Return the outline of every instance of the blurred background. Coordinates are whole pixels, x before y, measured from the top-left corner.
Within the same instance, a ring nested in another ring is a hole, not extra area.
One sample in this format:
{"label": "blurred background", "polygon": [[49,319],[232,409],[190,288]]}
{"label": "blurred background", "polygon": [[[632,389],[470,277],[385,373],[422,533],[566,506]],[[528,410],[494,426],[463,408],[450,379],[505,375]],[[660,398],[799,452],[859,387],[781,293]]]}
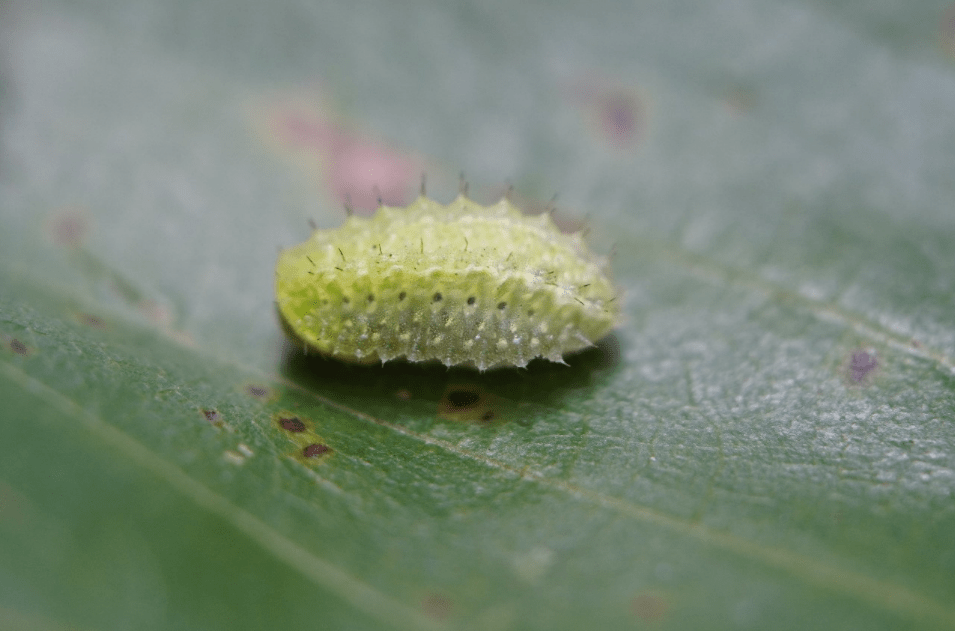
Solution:
{"label": "blurred background", "polygon": [[[949,0],[916,3],[796,1],[407,2],[10,0],[0,3],[0,433],[0,627],[26,629],[354,628],[568,629],[955,628],[955,256],[955,5]],[[445,203],[455,196],[462,171],[475,200],[488,204],[513,184],[516,201],[530,214],[550,210],[563,230],[585,229],[595,250],[612,256],[626,319],[610,339],[561,365],[482,374],[405,365],[358,369],[303,355],[288,344],[274,314],[272,280],[277,251],[343,220],[346,200],[361,214],[413,200],[425,172],[430,196]]]}

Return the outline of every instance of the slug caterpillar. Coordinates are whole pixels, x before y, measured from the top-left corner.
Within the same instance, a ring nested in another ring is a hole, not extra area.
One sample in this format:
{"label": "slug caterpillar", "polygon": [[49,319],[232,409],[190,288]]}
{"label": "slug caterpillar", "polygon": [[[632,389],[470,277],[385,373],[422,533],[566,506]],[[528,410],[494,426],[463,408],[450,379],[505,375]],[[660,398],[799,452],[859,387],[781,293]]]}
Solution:
{"label": "slug caterpillar", "polygon": [[536,356],[560,363],[563,355],[592,345],[615,326],[619,313],[616,292],[606,272],[606,260],[589,253],[581,234],[562,235],[548,214],[526,217],[506,197],[489,206],[480,206],[463,193],[446,206],[427,198],[423,193],[406,208],[381,206],[371,219],[350,216],[341,228],[315,231],[306,242],[282,251],[276,265],[275,289],[278,311],[292,334],[317,351],[348,362],[371,363],[404,357],[411,361],[437,360],[447,365],[470,365],[481,370],[501,366],[524,366]]}

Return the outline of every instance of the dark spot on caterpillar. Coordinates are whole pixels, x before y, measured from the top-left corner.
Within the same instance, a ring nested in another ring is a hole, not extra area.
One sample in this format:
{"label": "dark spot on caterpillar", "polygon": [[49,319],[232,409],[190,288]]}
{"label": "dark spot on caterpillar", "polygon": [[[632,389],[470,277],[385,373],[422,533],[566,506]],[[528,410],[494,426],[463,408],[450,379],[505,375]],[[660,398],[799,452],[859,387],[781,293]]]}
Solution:
{"label": "dark spot on caterpillar", "polygon": [[28,354],[28,348],[24,343],[14,337],[9,343],[9,349],[16,354],[24,356]]}
{"label": "dark spot on caterpillar", "polygon": [[311,458],[323,455],[331,451],[331,449],[325,444],[314,443],[304,447],[302,453],[305,458]]}
{"label": "dark spot on caterpillar", "polygon": [[476,303],[476,299],[474,296],[470,296],[467,300],[467,304],[469,305],[473,305]]}
{"label": "dark spot on caterpillar", "polygon": [[407,293],[403,291],[401,292],[400,292],[398,297],[399,301],[403,301],[406,298],[407,294]]}
{"label": "dark spot on caterpillar", "polygon": [[433,297],[433,301],[436,302],[440,302],[442,299],[442,295],[440,292],[436,292]]}
{"label": "dark spot on caterpillar", "polygon": [[507,304],[505,301],[503,301],[498,303],[497,308],[500,310],[502,310],[506,308]]}
{"label": "dark spot on caterpillar", "polygon": [[305,424],[297,417],[284,417],[279,419],[279,424],[282,429],[295,433],[299,433],[306,430]]}

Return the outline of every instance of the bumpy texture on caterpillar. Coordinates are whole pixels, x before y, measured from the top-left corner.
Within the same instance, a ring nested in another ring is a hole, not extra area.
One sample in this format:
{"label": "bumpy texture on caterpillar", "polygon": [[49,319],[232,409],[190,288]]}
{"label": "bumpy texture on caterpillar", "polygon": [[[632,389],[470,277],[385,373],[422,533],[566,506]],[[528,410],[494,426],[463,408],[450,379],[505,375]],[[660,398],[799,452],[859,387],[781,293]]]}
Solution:
{"label": "bumpy texture on caterpillar", "polygon": [[422,195],[406,208],[382,206],[371,219],[350,216],[344,225],[335,230],[316,230],[307,241],[282,252],[277,263],[275,288],[278,309],[290,331],[309,346],[338,359],[366,364],[404,357],[412,361],[438,360],[447,365],[471,365],[481,370],[498,366],[523,366],[537,356],[561,363],[563,355],[592,345],[614,327],[620,315],[616,292],[606,272],[606,260],[589,253],[581,234],[562,235],[548,215],[526,216],[505,198],[485,208],[461,195],[445,206]]}

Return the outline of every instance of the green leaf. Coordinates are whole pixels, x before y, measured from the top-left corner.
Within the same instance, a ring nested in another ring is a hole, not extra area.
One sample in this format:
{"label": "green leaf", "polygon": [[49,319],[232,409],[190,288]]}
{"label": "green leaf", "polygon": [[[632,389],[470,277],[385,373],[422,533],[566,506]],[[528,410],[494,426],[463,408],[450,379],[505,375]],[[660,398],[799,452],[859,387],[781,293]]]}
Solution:
{"label": "green leaf", "polygon": [[[0,627],[23,629],[583,629],[951,629],[955,622],[955,123],[951,115],[955,83],[950,2],[891,4],[803,2],[509,3],[172,3],[51,1],[0,6],[0,403]],[[362,213],[377,197],[411,199],[424,169],[431,197],[447,201],[464,169],[476,200],[489,203],[512,181],[520,204],[539,212],[558,191],[556,218],[566,227],[586,226],[597,251],[610,252],[626,320],[611,337],[562,365],[534,362],[527,370],[479,372],[399,363],[359,368],[304,354],[286,341],[273,307],[272,276],[277,250],[306,238],[308,216],[324,227],[340,224],[345,193]]]}

